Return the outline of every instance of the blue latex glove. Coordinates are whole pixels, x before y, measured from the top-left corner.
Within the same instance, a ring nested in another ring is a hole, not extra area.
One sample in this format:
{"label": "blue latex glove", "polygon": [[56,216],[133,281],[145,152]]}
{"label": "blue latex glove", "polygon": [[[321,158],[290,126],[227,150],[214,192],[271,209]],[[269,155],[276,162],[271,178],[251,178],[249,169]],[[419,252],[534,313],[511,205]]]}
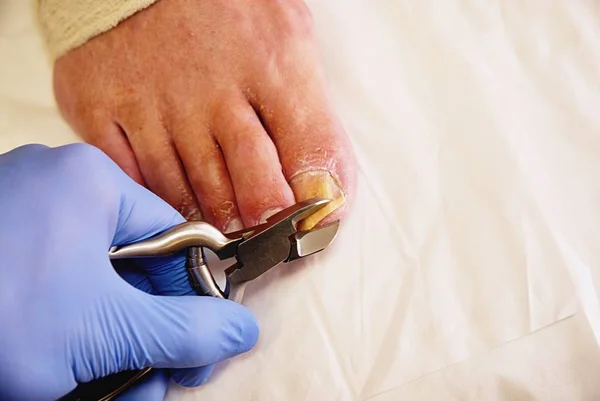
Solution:
{"label": "blue latex glove", "polygon": [[149,382],[124,394],[122,399],[163,400],[170,376],[185,386],[197,386],[209,378],[213,364],[249,350],[257,341],[258,327],[254,318],[246,308],[230,301],[194,295],[187,278],[183,257],[149,261],[142,265],[112,266],[107,253],[110,247],[146,238],[183,221],[182,217],[162,200],[134,182],[100,151],[88,145],[77,144],[52,149],[37,145],[27,145],[0,156],[0,323],[0,399],[23,400],[55,400],[73,390],[77,384],[127,369],[139,369],[150,366],[160,368]]}

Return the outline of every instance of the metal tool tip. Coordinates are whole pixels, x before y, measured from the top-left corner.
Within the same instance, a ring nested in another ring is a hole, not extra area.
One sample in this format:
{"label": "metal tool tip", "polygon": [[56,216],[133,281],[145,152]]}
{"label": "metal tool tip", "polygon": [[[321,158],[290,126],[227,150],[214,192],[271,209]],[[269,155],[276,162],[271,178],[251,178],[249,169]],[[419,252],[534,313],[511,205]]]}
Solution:
{"label": "metal tool tip", "polygon": [[295,225],[300,221],[315,213],[324,207],[332,201],[331,199],[314,197],[297,203],[279,212],[267,219],[267,223],[273,224],[282,221],[287,220],[291,221]]}
{"label": "metal tool tip", "polygon": [[320,252],[329,246],[334,240],[339,230],[340,221],[339,220],[321,227],[314,228],[310,230],[297,232],[292,236],[291,241],[292,245],[289,258],[290,261],[308,256]]}

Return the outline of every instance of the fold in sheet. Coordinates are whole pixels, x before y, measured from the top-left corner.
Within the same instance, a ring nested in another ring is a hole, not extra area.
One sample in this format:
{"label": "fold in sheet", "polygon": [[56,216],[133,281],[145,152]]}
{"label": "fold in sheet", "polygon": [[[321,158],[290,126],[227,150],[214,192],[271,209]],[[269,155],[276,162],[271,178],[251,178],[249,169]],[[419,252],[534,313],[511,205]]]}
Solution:
{"label": "fold in sheet", "polygon": [[598,382],[598,371],[600,371],[600,355],[594,334],[585,315],[579,313],[556,323],[550,327],[536,332],[460,363],[452,365],[400,387],[372,397],[367,401],[428,400],[461,401],[503,401],[507,400],[524,401],[542,400],[547,401],[562,401],[566,400],[593,401],[600,399],[600,386]]}

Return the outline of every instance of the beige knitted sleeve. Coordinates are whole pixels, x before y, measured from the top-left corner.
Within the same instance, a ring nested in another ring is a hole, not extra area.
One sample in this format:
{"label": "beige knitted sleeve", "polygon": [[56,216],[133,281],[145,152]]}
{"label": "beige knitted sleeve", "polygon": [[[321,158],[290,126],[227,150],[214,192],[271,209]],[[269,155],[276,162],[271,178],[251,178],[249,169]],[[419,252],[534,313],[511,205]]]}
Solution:
{"label": "beige knitted sleeve", "polygon": [[159,0],[35,0],[37,18],[52,60],[52,62],[70,50],[83,44],[94,36],[109,30],[128,17],[154,3]]}

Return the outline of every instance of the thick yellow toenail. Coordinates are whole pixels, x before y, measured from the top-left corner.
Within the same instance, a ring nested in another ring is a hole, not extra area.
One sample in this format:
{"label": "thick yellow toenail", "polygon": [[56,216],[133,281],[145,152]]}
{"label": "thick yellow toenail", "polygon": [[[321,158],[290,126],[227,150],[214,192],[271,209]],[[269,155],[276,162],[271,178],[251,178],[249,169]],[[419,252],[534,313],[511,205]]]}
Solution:
{"label": "thick yellow toenail", "polygon": [[329,172],[324,170],[319,170],[315,171],[307,171],[296,176],[290,181],[290,185],[296,197],[297,201],[301,201],[315,197],[327,198],[333,200],[328,205],[311,216],[300,222],[299,229],[306,230],[313,228],[322,220],[345,203],[346,199],[344,194],[337,182]]}

